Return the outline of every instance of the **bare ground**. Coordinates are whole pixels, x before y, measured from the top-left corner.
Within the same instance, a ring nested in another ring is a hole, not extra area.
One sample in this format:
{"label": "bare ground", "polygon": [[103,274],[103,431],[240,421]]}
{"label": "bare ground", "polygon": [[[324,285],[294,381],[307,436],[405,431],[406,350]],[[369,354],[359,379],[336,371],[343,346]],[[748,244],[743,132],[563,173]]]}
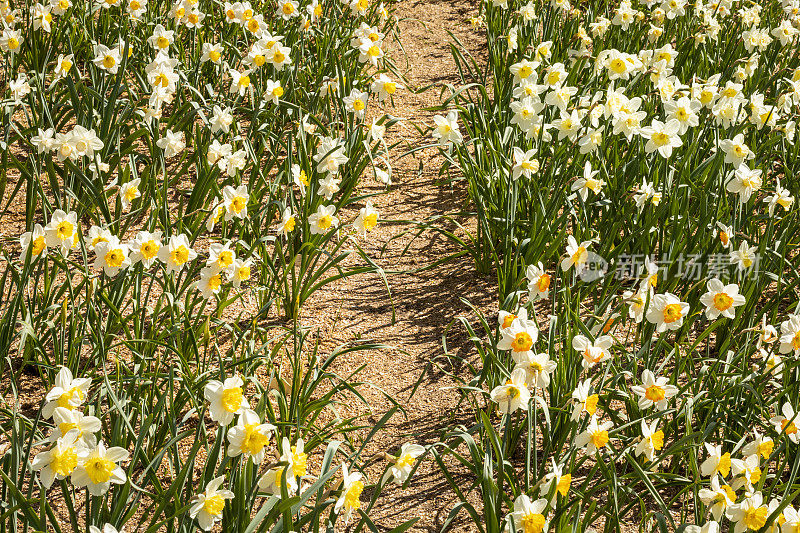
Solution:
{"label": "bare ground", "polygon": [[[388,276],[391,300],[379,276],[354,276],[318,291],[303,311],[305,327],[319,328],[330,347],[348,341],[369,339],[393,347],[387,351],[357,352],[339,360],[337,370],[344,373],[362,364],[368,365],[360,376],[396,399],[406,409],[406,415],[396,414],[368,448],[370,453],[395,452],[404,441],[430,445],[442,439],[442,429],[456,420],[467,421],[470,414],[457,409],[458,395],[446,373],[429,365],[431,359],[442,354],[442,335],[458,316],[470,317],[471,311],[462,298],[489,314],[496,312],[496,285],[493,278],[478,275],[470,258],[460,257],[423,272],[410,273],[459,250],[458,246],[432,230],[415,237],[418,228],[398,221],[420,221],[459,210],[467,199],[460,182],[451,185],[437,175],[443,160],[432,147],[398,159],[409,146],[424,146],[432,140],[421,136],[412,124],[431,125],[433,113],[424,109],[439,104],[442,90],[447,84],[458,85],[446,30],[452,31],[471,53],[480,58],[482,37],[472,31],[466,18],[477,13],[476,5],[467,0],[402,0],[395,5],[405,54],[396,46],[392,58],[410,82],[409,88],[434,86],[418,95],[407,89],[395,95],[395,108],[386,111],[404,119],[386,133],[389,144],[401,140],[409,143],[392,150],[393,184],[389,192],[372,198],[382,221],[367,237],[364,247],[384,270],[397,272]],[[420,466],[408,491],[392,488],[384,492],[370,516],[380,526],[396,526],[411,518],[420,517],[412,531],[439,531],[457,500],[432,460]],[[379,390],[364,390],[373,410],[369,420],[376,423],[391,406]],[[456,327],[448,338],[448,351],[466,355],[470,347],[462,328]],[[457,521],[452,531],[473,531],[467,522]],[[362,193],[381,192],[383,185],[369,183]],[[371,481],[376,481],[381,469],[370,470]],[[465,471],[462,485],[471,482]],[[411,394],[419,379],[419,388]],[[392,303],[396,314],[393,322]]]}

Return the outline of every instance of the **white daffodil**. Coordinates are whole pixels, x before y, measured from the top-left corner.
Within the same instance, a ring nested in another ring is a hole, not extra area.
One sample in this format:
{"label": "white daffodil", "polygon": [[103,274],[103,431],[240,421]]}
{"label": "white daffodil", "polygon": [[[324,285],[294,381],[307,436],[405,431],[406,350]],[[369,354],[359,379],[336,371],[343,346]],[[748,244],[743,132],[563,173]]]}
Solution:
{"label": "white daffodil", "polygon": [[56,377],[54,387],[49,391],[45,397],[46,402],[42,410],[42,416],[47,419],[51,418],[56,408],[61,407],[68,409],[74,409],[82,404],[86,400],[89,389],[91,385],[91,379],[87,378],[74,378],[72,372],[66,367],[61,367]]}
{"label": "white daffodil", "polygon": [[360,497],[364,487],[361,473],[357,472],[348,472],[347,464],[342,463],[342,474],[343,478],[341,494],[334,506],[334,514],[341,515],[343,521],[345,526],[353,513],[357,511],[361,506]]}
{"label": "white daffodil", "polygon": [[722,518],[729,507],[733,505],[737,498],[736,494],[728,484],[721,485],[718,476],[714,475],[710,481],[710,488],[701,488],[698,495],[703,503],[708,507],[714,519],[718,521]]}
{"label": "white daffodil", "polygon": [[521,368],[517,368],[511,373],[511,377],[502,385],[496,387],[491,391],[490,396],[493,401],[498,404],[498,408],[501,413],[506,414],[512,413],[518,409],[526,409],[530,398],[530,392],[525,380],[526,376],[526,371]]}
{"label": "white daffodil", "polygon": [[610,348],[613,344],[613,337],[604,335],[592,341],[587,337],[583,335],[576,335],[572,341],[572,347],[581,354],[583,368],[587,369],[592,367],[596,364],[603,362],[611,358]]}
{"label": "white daffodil", "polygon": [[217,380],[210,380],[204,388],[204,397],[209,403],[209,413],[212,420],[222,425],[229,425],[233,420],[235,415],[241,415],[245,409],[249,409],[249,404],[243,393],[243,389],[244,381],[238,376],[227,377],[223,383]]}
{"label": "white daffodil", "polygon": [[800,438],[800,434],[798,430],[798,425],[800,425],[800,414],[796,414],[793,408],[789,402],[785,402],[781,409],[781,413],[771,418],[770,422],[774,425],[775,431],[789,438],[793,443],[798,444]]}
{"label": "white daffodil", "polygon": [[608,431],[613,427],[613,423],[609,421],[600,424],[596,416],[592,416],[586,429],[575,438],[575,445],[580,448],[585,448],[587,453],[592,454],[599,450],[604,449],[610,441]]}
{"label": "white daffodil", "polygon": [[46,243],[48,247],[59,248],[62,254],[66,255],[72,247],[77,246],[78,240],[78,229],[77,214],[74,212],[67,213],[62,210],[58,209],[54,211],[49,223],[44,228]]}
{"label": "white daffodil", "polygon": [[565,272],[574,267],[577,274],[579,274],[588,267],[588,250],[592,243],[591,241],[584,241],[579,244],[573,236],[569,234],[566,252],[566,256],[560,263],[561,269]]}
{"label": "white daffodil", "polygon": [[239,415],[236,425],[230,428],[227,433],[227,438],[229,442],[227,453],[228,457],[237,457],[242,455],[246,458],[252,457],[254,463],[259,464],[263,461],[265,454],[265,449],[271,437],[276,428],[272,424],[262,423],[258,413],[245,407]]}
{"label": "white daffodil", "polygon": [[30,247],[31,255],[33,260],[47,255],[47,245],[45,233],[45,229],[39,224],[35,224],[33,231],[23,233],[20,237],[20,246],[21,250],[20,255],[20,260],[24,261]]}
{"label": "white daffodil", "polygon": [[590,394],[591,390],[591,378],[578,383],[576,388],[572,393],[571,398],[573,405],[571,419],[577,422],[580,418],[583,412],[588,413],[592,418],[595,414],[599,400],[598,394]]}
{"label": "white daffodil", "polygon": [[226,500],[234,498],[234,493],[226,489],[220,489],[224,481],[224,475],[211,480],[206,486],[205,491],[199,494],[193,498],[193,503],[189,510],[189,514],[192,519],[197,519],[200,528],[206,531],[211,530],[216,522],[221,520]]}
{"label": "white daffodil", "polygon": [[572,479],[571,474],[563,472],[563,467],[559,465],[552,459],[552,464],[551,471],[546,474],[541,485],[539,493],[541,497],[546,497],[550,492],[554,484],[556,488],[551,500],[551,505],[559,494],[563,497],[567,496],[571,485]]}
{"label": "white daffodil", "polygon": [[163,233],[159,230],[152,232],[142,230],[138,232],[132,241],[128,244],[130,262],[133,265],[140,261],[145,270],[149,269],[158,258],[159,251],[162,246],[161,238]]}
{"label": "white daffodil", "polygon": [[731,456],[729,452],[722,453],[722,445],[713,445],[706,442],[704,444],[709,456],[701,465],[701,475],[709,477],[713,477],[719,474],[723,479],[729,475],[731,467]]}
{"label": "white daffodil", "polygon": [[122,447],[115,447],[107,448],[101,440],[94,449],[81,449],[78,453],[79,464],[71,476],[72,483],[78,488],[86,487],[92,496],[101,496],[107,492],[112,484],[124,484],[127,479],[125,472],[117,463],[126,460],[130,453]]}
{"label": "white daffodil", "polygon": [[409,443],[404,443],[393,464],[387,470],[382,481],[384,482],[391,478],[395,484],[400,485],[404,484],[410,475],[417,459],[425,452],[425,448],[417,444]]}
{"label": "white daffodil", "polygon": [[742,533],[748,531],[758,531],[766,525],[767,518],[770,514],[769,509],[763,502],[763,496],[759,491],[746,496],[741,502],[730,506],[727,512],[728,517],[735,525],[733,529],[733,533]]}
{"label": "white daffodil", "polygon": [[440,145],[449,145],[450,143],[461,144],[463,140],[463,136],[460,132],[457,120],[459,115],[454,109],[448,113],[446,117],[439,115],[434,116],[434,121],[435,127],[433,133],[433,137],[439,140]]}
{"label": "white daffodil", "polygon": [[34,471],[38,471],[41,482],[45,489],[49,489],[55,479],[61,480],[65,479],[73,473],[78,465],[78,453],[81,447],[76,441],[78,436],[78,430],[72,430],[57,439],[51,448],[37,454],[32,461],[31,466]]}
{"label": "white daffodil", "polygon": [[639,398],[638,403],[640,409],[647,409],[653,406],[658,410],[662,411],[667,408],[669,400],[677,394],[678,390],[674,385],[669,384],[668,379],[662,376],[657,378],[650,370],[645,369],[642,374],[642,385],[633,386],[631,389]]}
{"label": "white daffodil", "polygon": [[76,438],[80,444],[88,448],[94,448],[96,445],[96,438],[95,433],[99,432],[101,428],[101,421],[96,417],[84,414],[76,409],[70,409],[62,407],[58,407],[53,411],[53,416],[55,427],[47,439],[51,442],[63,437],[72,431],[77,431]]}
{"label": "white daffodil", "polygon": [[501,337],[496,348],[500,350],[511,350],[515,362],[519,363],[521,359],[527,355],[531,350],[538,337],[538,330],[534,321],[519,317],[513,319],[508,327],[501,329]]}
{"label": "white daffodil", "polygon": [[702,304],[706,306],[706,317],[710,320],[716,320],[720,315],[727,318],[735,318],[735,307],[744,305],[746,301],[745,297],[739,293],[739,286],[736,284],[723,285],[719,279],[715,278],[708,281],[707,285],[708,291],[701,296],[700,300]]}
{"label": "white daffodil", "polygon": [[535,265],[529,265],[526,269],[526,277],[528,281],[528,286],[529,296],[531,300],[546,299],[549,293],[549,289],[551,282],[551,276],[546,273],[541,262],[540,262]]}
{"label": "white daffodil", "polygon": [[667,330],[675,330],[681,327],[690,309],[689,304],[681,301],[675,294],[668,293],[654,295],[651,299],[649,307],[645,318],[651,323],[656,325],[656,332],[661,333]]}
{"label": "white daffodil", "polygon": [[308,219],[310,230],[312,234],[325,234],[333,228],[337,228],[339,224],[339,219],[335,216],[336,206],[332,204],[330,205],[320,205],[315,213],[311,214]]}
{"label": "white daffodil", "polygon": [[663,431],[657,429],[658,420],[654,420],[650,425],[643,419],[641,423],[642,438],[638,443],[635,450],[636,456],[645,455],[648,461],[653,461],[656,452],[662,450],[664,443],[664,435]]}
{"label": "white daffodil", "polygon": [[96,246],[94,250],[96,254],[94,265],[94,270],[102,270],[107,276],[112,277],[117,275],[119,271],[128,267],[131,263],[129,256],[129,249],[127,244],[121,243],[117,237],[112,235],[108,241],[99,242]]}
{"label": "white daffodil", "polygon": [[551,361],[547,353],[535,353],[531,351],[521,353],[516,368],[524,369],[526,373],[526,377],[525,381],[533,387],[545,389],[550,385],[550,375],[557,367],[556,361]]}
{"label": "white daffodil", "polygon": [[354,221],[353,225],[357,232],[365,236],[367,232],[374,228],[376,226],[378,218],[378,211],[373,207],[372,202],[368,200],[365,207],[360,208],[358,215]]}
{"label": "white daffodil", "polygon": [[522,494],[514,500],[514,511],[507,516],[505,532],[509,533],[513,531],[528,533],[546,533],[549,525],[546,515],[546,510],[549,504],[547,499],[541,498],[535,501],[531,501],[527,495]]}
{"label": "white daffodil", "polygon": [[167,274],[182,270],[188,262],[193,260],[197,257],[197,253],[192,249],[187,236],[183,234],[170,236],[168,244],[160,247],[157,254],[157,258],[166,265]]}

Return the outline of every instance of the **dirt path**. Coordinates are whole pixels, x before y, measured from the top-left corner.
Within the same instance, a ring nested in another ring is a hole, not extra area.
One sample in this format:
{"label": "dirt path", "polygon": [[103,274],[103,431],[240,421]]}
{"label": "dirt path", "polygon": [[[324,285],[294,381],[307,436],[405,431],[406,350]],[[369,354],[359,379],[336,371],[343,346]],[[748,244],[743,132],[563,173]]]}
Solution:
{"label": "dirt path", "polygon": [[[419,274],[395,274],[389,280],[396,311],[396,323],[392,323],[391,305],[382,282],[378,276],[357,276],[319,291],[305,313],[304,325],[322,328],[326,343],[332,345],[357,339],[369,339],[394,347],[388,352],[356,353],[338,363],[341,373],[367,362],[368,366],[361,376],[397,399],[407,410],[408,418],[396,414],[371,448],[373,453],[383,450],[395,451],[403,442],[437,443],[446,418],[455,414],[456,394],[445,389],[453,384],[442,372],[427,372],[414,396],[408,397],[432,357],[442,353],[442,335],[453,319],[470,311],[460,299],[465,298],[491,314],[495,310],[496,287],[492,278],[478,277],[470,258],[460,258]],[[434,88],[418,95],[405,90],[395,96],[396,108],[386,110],[409,121],[393,127],[387,137],[389,144],[402,138],[415,146],[430,144],[431,138],[421,138],[411,123],[432,124],[433,114],[422,109],[439,104],[440,88],[447,83],[458,84],[448,44],[451,39],[445,30],[451,30],[472,52],[480,54],[481,37],[473,32],[466,18],[478,11],[470,0],[400,0],[395,6],[408,63],[396,45],[391,55],[415,88],[435,84]],[[420,220],[454,211],[466,200],[462,186],[440,185],[437,172],[442,162],[435,149],[427,149],[397,161],[404,148],[395,149],[391,158],[394,184],[388,193],[372,198],[383,222],[367,237],[365,249],[386,270],[414,270],[459,249],[435,232],[426,232],[408,246],[414,233],[402,235],[411,227],[391,221]],[[419,469],[409,490],[387,490],[371,514],[377,524],[395,526],[413,517],[421,517],[414,531],[439,531],[455,502],[442,477],[429,461]],[[390,406],[378,391],[365,391],[374,411],[370,421],[377,422]],[[364,192],[382,192],[383,187],[368,180]],[[465,347],[466,339],[448,339]],[[463,525],[455,530],[470,530]]]}

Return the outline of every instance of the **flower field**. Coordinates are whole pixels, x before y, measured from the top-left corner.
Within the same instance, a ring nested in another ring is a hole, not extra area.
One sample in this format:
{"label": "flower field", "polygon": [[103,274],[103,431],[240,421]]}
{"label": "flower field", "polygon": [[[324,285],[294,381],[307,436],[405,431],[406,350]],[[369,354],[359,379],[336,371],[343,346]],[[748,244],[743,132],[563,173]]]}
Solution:
{"label": "flower field", "polygon": [[800,3],[796,0],[583,0],[486,0],[482,1],[276,0],[227,3],[215,0],[0,0],[0,97],[3,105],[0,160],[0,532],[79,532],[371,532],[438,531],[521,532],[800,532],[800,165],[795,131],[800,107]]}

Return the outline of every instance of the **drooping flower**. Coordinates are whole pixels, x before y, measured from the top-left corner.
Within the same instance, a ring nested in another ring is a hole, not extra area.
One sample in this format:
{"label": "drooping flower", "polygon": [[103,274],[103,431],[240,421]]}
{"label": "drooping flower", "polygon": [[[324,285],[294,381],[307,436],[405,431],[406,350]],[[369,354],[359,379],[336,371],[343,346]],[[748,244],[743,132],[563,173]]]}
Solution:
{"label": "drooping flower", "polygon": [[511,377],[502,385],[497,386],[491,391],[490,396],[493,401],[498,404],[498,408],[501,413],[506,414],[512,413],[518,409],[526,409],[530,398],[530,392],[525,380],[526,376],[526,371],[521,368],[517,368],[511,373]]}
{"label": "drooping flower", "polygon": [[394,462],[387,470],[383,480],[384,482],[391,478],[395,484],[400,485],[404,484],[410,475],[413,468],[418,458],[425,452],[425,448],[417,444],[409,443],[404,443]]}

